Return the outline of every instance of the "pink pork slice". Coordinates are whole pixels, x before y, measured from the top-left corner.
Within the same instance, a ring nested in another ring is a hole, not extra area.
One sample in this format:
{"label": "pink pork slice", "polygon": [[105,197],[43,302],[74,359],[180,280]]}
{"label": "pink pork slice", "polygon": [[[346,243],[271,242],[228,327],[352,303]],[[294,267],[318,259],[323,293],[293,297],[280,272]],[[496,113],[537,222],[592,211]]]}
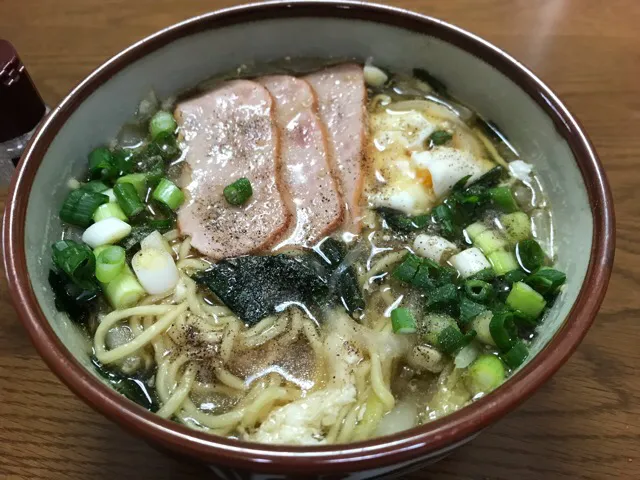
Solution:
{"label": "pink pork slice", "polygon": [[[178,222],[181,233],[192,236],[191,245],[204,255],[216,259],[239,256],[268,249],[289,226],[292,216],[284,200],[280,170],[279,137],[275,122],[273,100],[267,89],[258,83],[246,80],[234,80],[200,96],[178,103],[175,112],[187,147],[186,166],[183,170],[182,182],[188,199],[178,213]],[[241,206],[230,205],[223,196],[224,187],[243,177],[249,178],[253,191],[251,198]]]}
{"label": "pink pork slice", "polygon": [[309,84],[301,79],[285,75],[275,75],[261,78],[257,80],[268,89],[275,101],[276,119],[280,134],[283,175],[292,203],[292,208],[296,213],[296,219],[275,249],[289,246],[311,246],[338,227],[342,222],[344,209],[330,162],[325,129],[317,113],[317,104],[314,93]]}
{"label": "pink pork slice", "polygon": [[343,64],[322,70],[304,77],[311,85],[315,91],[318,99],[320,115],[327,128],[331,156],[336,165],[342,193],[348,210],[348,224],[345,229],[357,234],[361,227],[361,210],[360,206],[365,175],[363,162],[364,152],[366,112],[365,104],[367,95],[362,66],[355,64]]}

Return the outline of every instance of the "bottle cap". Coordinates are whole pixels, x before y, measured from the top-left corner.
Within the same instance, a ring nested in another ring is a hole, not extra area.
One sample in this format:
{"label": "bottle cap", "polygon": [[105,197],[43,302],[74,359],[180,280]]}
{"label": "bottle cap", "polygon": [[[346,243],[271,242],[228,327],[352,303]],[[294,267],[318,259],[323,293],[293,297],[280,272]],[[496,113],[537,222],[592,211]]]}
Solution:
{"label": "bottle cap", "polygon": [[38,124],[45,114],[45,106],[24,66],[20,60],[14,47],[6,40],[0,39],[0,143],[18,137],[31,131]]}

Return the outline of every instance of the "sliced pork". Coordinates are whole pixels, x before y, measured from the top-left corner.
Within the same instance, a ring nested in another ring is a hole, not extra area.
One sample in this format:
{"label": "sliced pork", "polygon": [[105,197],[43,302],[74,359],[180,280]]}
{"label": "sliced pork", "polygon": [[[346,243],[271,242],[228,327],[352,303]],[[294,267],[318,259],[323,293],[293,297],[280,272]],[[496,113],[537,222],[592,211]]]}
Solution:
{"label": "sliced pork", "polygon": [[268,89],[275,101],[276,122],[280,132],[281,154],[284,181],[289,193],[296,219],[290,226],[288,231],[277,244],[277,248],[292,246],[311,246],[342,223],[344,208],[332,170],[329,156],[325,129],[317,111],[317,103],[313,91],[308,83],[301,79],[285,75],[261,77],[258,81]]}
{"label": "sliced pork", "polygon": [[[182,182],[188,199],[178,213],[179,228],[183,234],[191,236],[191,245],[206,256],[216,259],[239,256],[268,249],[288,229],[292,216],[284,200],[280,166],[279,137],[275,121],[273,100],[266,88],[256,82],[245,80],[228,81],[217,88],[200,96],[178,103],[175,112],[188,148]],[[231,206],[222,195],[224,187],[243,177],[249,178],[254,195],[242,206]]]}
{"label": "sliced pork", "polygon": [[363,67],[355,64],[344,64],[322,70],[304,77],[311,85],[315,91],[318,99],[320,115],[327,128],[329,141],[329,150],[337,169],[341,188],[348,210],[348,222],[346,229],[356,234],[360,229],[361,201],[365,171],[364,173],[363,156],[365,139],[366,89],[364,79]]}

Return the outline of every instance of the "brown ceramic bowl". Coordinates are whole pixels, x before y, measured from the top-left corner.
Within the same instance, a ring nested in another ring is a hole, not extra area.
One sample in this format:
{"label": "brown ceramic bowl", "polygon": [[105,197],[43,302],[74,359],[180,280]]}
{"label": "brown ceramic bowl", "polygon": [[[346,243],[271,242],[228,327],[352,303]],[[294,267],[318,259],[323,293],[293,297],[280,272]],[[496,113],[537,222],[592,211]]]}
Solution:
{"label": "brown ceramic bowl", "polygon": [[[160,448],[209,464],[221,475],[240,472],[339,476],[358,471],[358,479],[406,470],[441,457],[520,404],[536,390],[568,359],[588,330],[603,299],[612,266],[614,247],[614,220],[612,200],[601,164],[584,131],[555,94],[520,63],[480,38],[438,20],[394,8],[360,3],[310,1],[265,3],[224,10],[194,18],[161,31],[124,50],[96,70],[64,99],[39,129],[23,157],[12,186],[4,220],[5,267],[16,308],[36,348],[53,371],[84,401],[129,431]],[[85,152],[115,134],[151,86],[163,97],[192,86],[215,73],[249,61],[263,61],[286,57],[374,57],[376,63],[399,72],[422,66],[444,81],[455,95],[498,124],[527,160],[534,163],[547,189],[555,217],[559,267],[568,273],[569,283],[542,326],[527,364],[492,394],[447,417],[395,435],[360,443],[312,448],[252,444],[204,434],[152,415],[106,386],[91,372],[86,341],[66,318],[56,312],[46,281],[50,244],[61,233],[57,212],[65,193],[67,179],[83,172]]]}

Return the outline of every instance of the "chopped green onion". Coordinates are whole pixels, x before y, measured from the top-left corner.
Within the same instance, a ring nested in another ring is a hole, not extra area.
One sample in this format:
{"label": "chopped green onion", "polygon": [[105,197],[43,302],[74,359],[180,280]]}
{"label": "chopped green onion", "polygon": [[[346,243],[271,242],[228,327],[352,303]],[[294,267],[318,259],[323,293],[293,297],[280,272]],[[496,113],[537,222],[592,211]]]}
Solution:
{"label": "chopped green onion", "polygon": [[153,192],[152,198],[164,204],[174,211],[184,202],[185,197],[183,192],[172,182],[165,178],[162,178]]}
{"label": "chopped green onion", "polygon": [[88,159],[90,176],[95,179],[110,180],[116,177],[118,172],[115,166],[112,153],[106,147],[100,147],[93,150],[89,155]]}
{"label": "chopped green onion", "polygon": [[130,183],[119,183],[114,186],[114,193],[119,204],[127,217],[132,217],[141,213],[144,208],[142,201],[140,199],[135,187]]}
{"label": "chopped green onion", "polygon": [[520,241],[528,239],[531,235],[531,220],[529,215],[524,212],[515,212],[500,216],[500,223],[507,237],[512,244],[516,244]]}
{"label": "chopped green onion", "polygon": [[[441,267],[431,260],[425,258],[421,259],[418,257],[414,256],[411,259],[407,258],[399,268],[398,275],[405,275],[400,267],[407,266],[407,277],[413,277],[406,281],[407,281],[417,288],[426,291],[435,287],[440,273],[439,271]],[[417,268],[414,275],[410,275],[415,265]]]}
{"label": "chopped green onion", "polygon": [[479,356],[468,368],[465,380],[465,384],[473,396],[480,394],[487,394],[502,384],[506,376],[506,371],[502,362],[497,356],[485,354]]}
{"label": "chopped green onion", "polygon": [[116,309],[122,309],[130,307],[134,305],[142,298],[146,295],[146,291],[142,287],[129,267],[125,265],[125,267],[122,272],[107,284],[103,286],[105,295],[112,306]]}
{"label": "chopped green onion", "polygon": [[162,132],[155,136],[152,142],[148,144],[145,153],[150,156],[158,155],[165,161],[169,162],[179,157],[181,153],[180,149],[177,144],[175,135],[171,132]]}
{"label": "chopped green onion", "polygon": [[111,203],[117,203],[117,200],[114,193],[112,188],[110,188],[101,193],[108,196],[110,204]]}
{"label": "chopped green onion", "polygon": [[504,274],[504,279],[511,284],[525,280],[526,277],[527,279],[527,274],[522,271],[518,269],[519,270],[513,270],[508,272]]}
{"label": "chopped green onion", "polygon": [[452,134],[445,130],[436,130],[428,138],[430,145],[434,145],[438,146],[443,145],[450,141],[452,138]]}
{"label": "chopped green onion", "polygon": [[489,330],[492,338],[496,346],[502,351],[507,351],[512,347],[517,331],[513,319],[513,314],[508,311],[498,311],[493,313],[489,326]]}
{"label": "chopped green onion", "polygon": [[226,200],[232,205],[240,205],[246,202],[253,194],[251,183],[247,178],[244,177],[237,180],[224,188],[223,193]]}
{"label": "chopped green onion", "polygon": [[117,203],[106,203],[99,206],[94,213],[93,218],[94,222],[98,222],[106,218],[114,217],[124,221],[126,221],[127,217]]}
{"label": "chopped green onion", "polygon": [[124,175],[129,173],[133,171],[134,164],[136,155],[132,150],[128,149],[124,149],[120,148],[115,150],[112,154],[113,158],[113,163],[119,175]]}
{"label": "chopped green onion", "polygon": [[534,272],[543,265],[545,259],[545,255],[539,244],[534,239],[527,239],[517,243],[516,248],[516,256],[520,265],[528,273]]}
{"label": "chopped green onion", "polygon": [[412,281],[418,271],[418,269],[421,265],[421,261],[420,258],[413,254],[409,253],[404,259],[402,263],[395,268],[392,274],[393,277],[401,281],[409,283]]}
{"label": "chopped green onion", "polygon": [[96,248],[103,245],[114,244],[126,237],[131,231],[131,226],[127,223],[115,217],[109,217],[95,223],[86,229],[82,235],[82,240],[87,244],[93,248]]}
{"label": "chopped green onion", "polygon": [[94,286],[92,281],[95,267],[95,258],[93,252],[87,245],[76,242],[72,240],[60,240],[52,245],[52,260],[55,266],[67,275],[75,284],[88,290],[92,290]]}
{"label": "chopped green onion", "polygon": [[154,188],[160,181],[165,175],[164,163],[160,158],[156,163],[151,166],[145,173],[148,187]]}
{"label": "chopped green onion", "polygon": [[477,339],[481,342],[487,345],[496,346],[490,331],[490,323],[492,319],[493,315],[491,311],[486,310],[479,315],[475,317],[471,324],[471,328],[477,332]]}
{"label": "chopped green onion", "polygon": [[[483,252],[487,257],[494,252],[505,250],[508,246],[508,244],[499,232],[491,229],[487,229],[474,238],[472,236],[473,244]],[[468,228],[466,232],[470,232]]]}
{"label": "chopped green onion", "polygon": [[531,329],[535,328],[538,324],[537,320],[531,318],[519,310],[512,310],[514,322],[516,326],[521,327],[525,329]]}
{"label": "chopped green onion", "polygon": [[493,297],[494,293],[493,286],[490,284],[484,281],[473,279],[469,279],[464,284],[464,289],[467,296],[472,300],[476,302],[482,303],[486,303]]}
{"label": "chopped green onion", "polygon": [[437,346],[443,353],[452,354],[471,342],[476,337],[476,333],[473,329],[463,335],[457,327],[449,326],[442,330],[438,336]]}
{"label": "chopped green onion", "polygon": [[116,246],[108,246],[101,251],[96,260],[96,268],[95,273],[98,280],[103,283],[109,283],[121,273],[125,266],[125,251],[122,247]]}
{"label": "chopped green onion", "polygon": [[429,310],[439,310],[456,303],[458,300],[458,291],[456,286],[452,284],[446,284],[429,292],[428,298],[426,304],[426,308]]}
{"label": "chopped green onion", "polygon": [[405,308],[395,308],[391,313],[392,328],[394,333],[404,334],[415,333],[417,328],[415,319],[409,310]]}
{"label": "chopped green onion", "polygon": [[59,214],[62,221],[74,225],[85,228],[91,225],[93,214],[100,205],[108,203],[109,197],[103,194],[87,190],[81,188],[70,192],[64,202]]}
{"label": "chopped green onion", "polygon": [[135,173],[122,176],[115,182],[118,184],[128,183],[132,185],[135,189],[140,199],[143,200],[145,199],[147,191],[147,175],[140,173]]}
{"label": "chopped green onion", "polygon": [[503,275],[511,271],[518,269],[518,264],[515,256],[512,252],[505,250],[499,250],[491,253],[487,257],[493,268],[498,275]]}
{"label": "chopped green onion", "polygon": [[489,189],[488,192],[489,197],[494,205],[500,209],[508,213],[517,212],[519,208],[514,197],[510,188],[506,187],[495,187]]}
{"label": "chopped green onion", "polygon": [[542,296],[527,284],[522,282],[516,282],[513,286],[506,300],[506,305],[515,310],[518,310],[527,317],[533,320],[538,318],[546,306],[546,302]]}
{"label": "chopped green onion", "polygon": [[565,283],[566,279],[566,275],[562,272],[548,267],[543,267],[526,278],[525,282],[535,290],[541,294],[546,295],[555,293],[561,285]]}
{"label": "chopped green onion", "polygon": [[448,327],[459,328],[455,320],[451,316],[440,313],[433,313],[425,316],[423,322],[425,327],[423,337],[424,341],[425,341],[432,345],[437,346],[438,342],[438,338],[441,332]]}
{"label": "chopped green onion", "polygon": [[159,250],[163,250],[172,255],[173,255],[173,251],[167,239],[166,239],[159,231],[155,230],[139,242],[142,250],[150,249],[151,248]]}
{"label": "chopped green onion", "polygon": [[526,346],[522,341],[519,341],[514,344],[512,348],[502,355],[502,359],[507,366],[512,369],[518,368],[524,361],[528,356],[528,350]]}
{"label": "chopped green onion", "polygon": [[167,219],[152,219],[147,222],[150,227],[157,230],[161,233],[165,233],[174,228],[175,224],[175,218],[169,218]]}
{"label": "chopped green onion", "polygon": [[440,228],[442,236],[449,239],[455,238],[459,234],[459,229],[454,219],[452,210],[445,204],[441,204],[432,210],[432,219]]}
{"label": "chopped green onion", "polygon": [[483,305],[474,301],[463,295],[460,299],[459,307],[460,313],[459,318],[459,322],[461,325],[465,325],[469,323],[478,316],[486,311],[486,307]]}
{"label": "chopped green onion", "polygon": [[476,243],[478,237],[483,233],[489,229],[484,223],[480,222],[475,223],[471,224],[464,229],[467,236],[468,236],[472,243]]}
{"label": "chopped green onion", "polygon": [[81,185],[81,189],[94,192],[101,193],[105,192],[108,188],[104,183],[98,180],[93,180],[91,181],[90,181],[85,184]]}
{"label": "chopped green onion", "polygon": [[485,282],[489,282],[495,279],[496,275],[495,271],[491,268],[486,268],[469,277],[468,280],[479,280]]}
{"label": "chopped green onion", "polygon": [[172,114],[166,111],[158,111],[151,119],[149,125],[149,129],[152,139],[155,139],[159,134],[164,133],[168,133],[173,134],[177,128],[177,124]]}
{"label": "chopped green onion", "polygon": [[393,230],[403,232],[410,232],[424,228],[429,223],[430,215],[408,216],[396,210],[385,207],[377,208],[377,211],[389,227]]}
{"label": "chopped green onion", "polygon": [[473,183],[473,186],[478,186],[491,187],[496,186],[502,176],[504,171],[503,167],[498,165],[485,173]]}
{"label": "chopped green onion", "polygon": [[434,280],[429,266],[423,264],[419,266],[417,271],[413,277],[410,281],[411,285],[417,288],[422,290],[427,291],[435,287]]}

